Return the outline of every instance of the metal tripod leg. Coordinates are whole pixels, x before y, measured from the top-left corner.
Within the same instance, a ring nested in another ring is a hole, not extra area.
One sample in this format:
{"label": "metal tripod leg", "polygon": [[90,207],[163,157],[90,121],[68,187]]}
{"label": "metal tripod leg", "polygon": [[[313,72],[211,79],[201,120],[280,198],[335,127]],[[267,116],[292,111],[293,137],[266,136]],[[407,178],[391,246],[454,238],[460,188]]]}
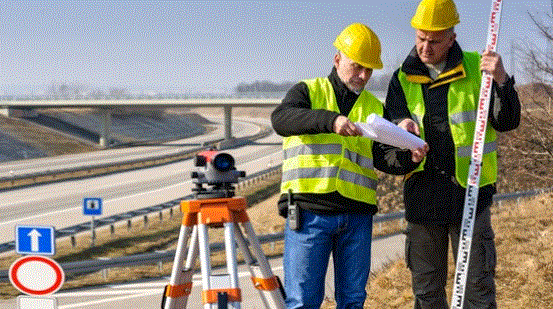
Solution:
{"label": "metal tripod leg", "polygon": [[[165,291],[164,300],[164,309],[186,308],[188,297],[192,288],[192,277],[194,270],[194,264],[198,255],[198,236],[197,227],[188,226],[182,225],[180,229],[179,238],[176,249],[170,282]],[[192,235],[185,266],[183,269],[184,257],[187,243],[192,231]]]}
{"label": "metal tripod leg", "polygon": [[[258,239],[249,220],[241,223],[247,236],[247,241],[244,237],[238,224],[236,224],[235,234],[237,242],[243,254],[251,275],[254,286],[258,290],[266,308],[279,309],[285,308],[284,299],[279,280],[272,272],[271,268],[262,250]],[[253,256],[248,247],[248,241],[253,252]]]}
{"label": "metal tripod leg", "polygon": [[[283,295],[278,277],[274,276],[266,259],[253,229],[245,212],[246,203],[244,198],[218,198],[212,199],[185,201],[181,202],[181,209],[184,215],[175,256],[170,283],[166,288],[164,299],[162,303],[162,309],[175,309],[186,308],[187,302],[192,286],[192,276],[196,260],[199,254],[202,274],[202,301],[204,309],[241,308],[241,292],[239,285],[236,250],[236,241],[239,245],[251,272],[254,285],[259,291],[266,308],[275,309],[284,309]],[[210,258],[210,246],[208,234],[208,227],[224,228],[226,260],[228,274],[212,274]],[[183,261],[186,245],[191,232],[192,234],[186,264],[183,270]],[[244,238],[239,222],[244,226],[248,239]],[[253,256],[248,247],[248,242],[253,246]]]}
{"label": "metal tripod leg", "polygon": [[226,261],[228,274],[212,275],[210,259],[210,251],[206,225],[198,224],[199,233],[200,255],[202,274],[202,282],[203,290],[202,299],[204,303],[204,309],[217,309],[219,293],[225,293],[228,300],[228,304],[229,308],[240,309],[241,295],[237,268],[235,243],[233,239],[234,229],[234,223],[224,223]]}

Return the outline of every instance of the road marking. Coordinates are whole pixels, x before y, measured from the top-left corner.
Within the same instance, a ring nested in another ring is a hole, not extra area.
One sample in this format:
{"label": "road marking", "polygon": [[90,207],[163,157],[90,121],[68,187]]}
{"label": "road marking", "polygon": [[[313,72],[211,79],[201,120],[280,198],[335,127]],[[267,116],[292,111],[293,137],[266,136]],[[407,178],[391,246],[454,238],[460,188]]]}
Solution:
{"label": "road marking", "polygon": [[161,289],[142,289],[139,288],[135,289],[116,290],[108,291],[103,290],[101,291],[89,291],[75,292],[57,293],[54,295],[58,298],[62,297],[66,298],[87,297],[99,296],[108,295],[112,295],[135,294],[142,294],[159,293]]}
{"label": "road marking", "polygon": [[[186,185],[192,182],[192,180],[189,180],[182,182],[165,187],[149,191],[138,193],[132,195],[116,198],[115,199],[105,200],[105,204],[112,203],[121,200],[135,197],[147,194],[151,194],[156,192],[170,189],[175,187],[182,186]],[[58,214],[70,211],[82,210],[82,206],[77,206],[79,207],[75,207],[36,215],[4,222],[0,223],[0,226],[8,225],[31,219],[34,219],[42,217],[47,216]],[[274,153],[263,157],[246,163],[240,164],[241,165],[249,163],[253,163],[264,160],[271,157],[275,155]],[[40,199],[33,200],[29,200],[20,203],[24,203],[32,201],[40,201]]]}
{"label": "road marking", "polygon": [[[80,212],[82,209],[82,204],[81,206],[69,208],[67,209],[51,212],[41,214],[27,217],[13,220],[1,223],[0,222],[0,226],[11,224],[19,222],[26,220],[38,218],[42,217],[66,212],[71,211],[79,210]],[[131,195],[117,198],[108,200],[105,201],[105,204],[114,202],[125,199],[136,197],[142,195],[154,193],[158,191],[166,190],[175,187],[184,185],[192,180],[187,180],[187,181],[179,183],[159,189],[138,193]]]}

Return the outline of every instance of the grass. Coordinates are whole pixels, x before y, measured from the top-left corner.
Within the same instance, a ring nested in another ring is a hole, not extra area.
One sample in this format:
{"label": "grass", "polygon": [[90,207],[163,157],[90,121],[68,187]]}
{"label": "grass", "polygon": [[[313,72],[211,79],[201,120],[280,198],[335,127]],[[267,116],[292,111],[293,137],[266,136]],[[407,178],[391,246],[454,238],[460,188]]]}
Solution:
{"label": "grass", "polygon": [[[508,202],[493,206],[492,221],[496,235],[497,257],[496,280],[498,308],[514,309],[525,308],[550,308],[553,303],[553,210],[551,206],[553,202],[553,194],[549,193],[525,200],[520,203]],[[368,297],[365,303],[365,308],[402,309],[411,309],[414,305],[414,299],[411,289],[411,276],[403,259],[391,263],[379,273],[372,274],[367,287]],[[447,289],[448,299],[451,299],[451,294],[454,266],[451,254]],[[333,308],[333,302],[329,299],[322,308]]]}

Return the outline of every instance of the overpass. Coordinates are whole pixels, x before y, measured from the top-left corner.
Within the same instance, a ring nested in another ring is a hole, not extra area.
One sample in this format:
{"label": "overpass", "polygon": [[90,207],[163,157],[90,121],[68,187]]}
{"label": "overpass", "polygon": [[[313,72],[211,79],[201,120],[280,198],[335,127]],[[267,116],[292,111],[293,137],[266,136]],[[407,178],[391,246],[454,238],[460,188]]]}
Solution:
{"label": "overpass", "polygon": [[33,113],[35,109],[86,108],[92,108],[98,110],[102,116],[101,125],[99,129],[100,137],[99,146],[106,149],[109,145],[110,139],[111,111],[116,108],[128,107],[140,109],[143,108],[173,108],[177,107],[196,108],[204,107],[219,108],[223,108],[224,118],[224,139],[232,139],[232,108],[237,107],[276,107],[281,101],[281,99],[271,98],[221,98],[205,99],[201,99],[128,99],[106,100],[90,100],[86,99],[80,100],[12,100],[14,101],[1,100],[0,105],[1,113],[9,117],[19,117],[24,114]]}

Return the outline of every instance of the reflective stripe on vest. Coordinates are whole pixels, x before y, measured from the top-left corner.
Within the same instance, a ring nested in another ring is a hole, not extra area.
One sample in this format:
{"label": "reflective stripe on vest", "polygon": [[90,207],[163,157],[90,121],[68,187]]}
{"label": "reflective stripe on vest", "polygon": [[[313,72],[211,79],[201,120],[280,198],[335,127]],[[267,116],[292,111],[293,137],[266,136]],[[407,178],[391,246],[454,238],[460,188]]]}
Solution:
{"label": "reflective stripe on vest", "polygon": [[[373,169],[372,148],[372,140],[359,136],[345,137],[332,133],[310,134],[285,137],[283,141],[283,148],[284,154],[281,193],[287,193],[289,188],[295,193],[328,193],[337,191],[342,195],[348,198],[370,204],[376,204],[376,196],[377,176]],[[324,109],[339,112],[332,84],[326,77],[304,81],[308,86],[312,109]],[[372,112],[382,116],[383,112],[382,103],[367,91],[363,91],[354,105],[348,117],[353,122],[364,122]]]}
{"label": "reflective stripe on vest", "polygon": [[[316,155],[333,154],[340,155],[342,150],[342,144],[309,144],[307,145],[301,145],[285,149],[284,150],[284,158],[286,159],[301,155]],[[344,149],[344,153],[343,156],[348,159],[352,162],[357,164],[366,168],[373,168],[373,162],[372,158],[367,157],[360,154],[352,151],[348,149]]]}
{"label": "reflective stripe on vest", "polygon": [[[447,96],[448,102],[449,124],[455,147],[455,175],[458,182],[464,187],[466,186],[471,156],[476,120],[476,111],[479,98],[481,75],[479,67],[480,63],[480,57],[477,53],[463,52],[463,65],[466,77],[455,80],[450,83]],[[408,81],[407,75],[400,69],[398,78],[403,89],[412,118],[419,124],[422,139],[424,139],[424,124],[422,120],[425,113],[425,105],[418,102],[423,102],[422,85]],[[489,124],[486,129],[486,133],[482,163],[483,167],[479,186],[495,183],[497,178],[497,147],[495,131]],[[415,171],[423,171],[426,158]]]}

